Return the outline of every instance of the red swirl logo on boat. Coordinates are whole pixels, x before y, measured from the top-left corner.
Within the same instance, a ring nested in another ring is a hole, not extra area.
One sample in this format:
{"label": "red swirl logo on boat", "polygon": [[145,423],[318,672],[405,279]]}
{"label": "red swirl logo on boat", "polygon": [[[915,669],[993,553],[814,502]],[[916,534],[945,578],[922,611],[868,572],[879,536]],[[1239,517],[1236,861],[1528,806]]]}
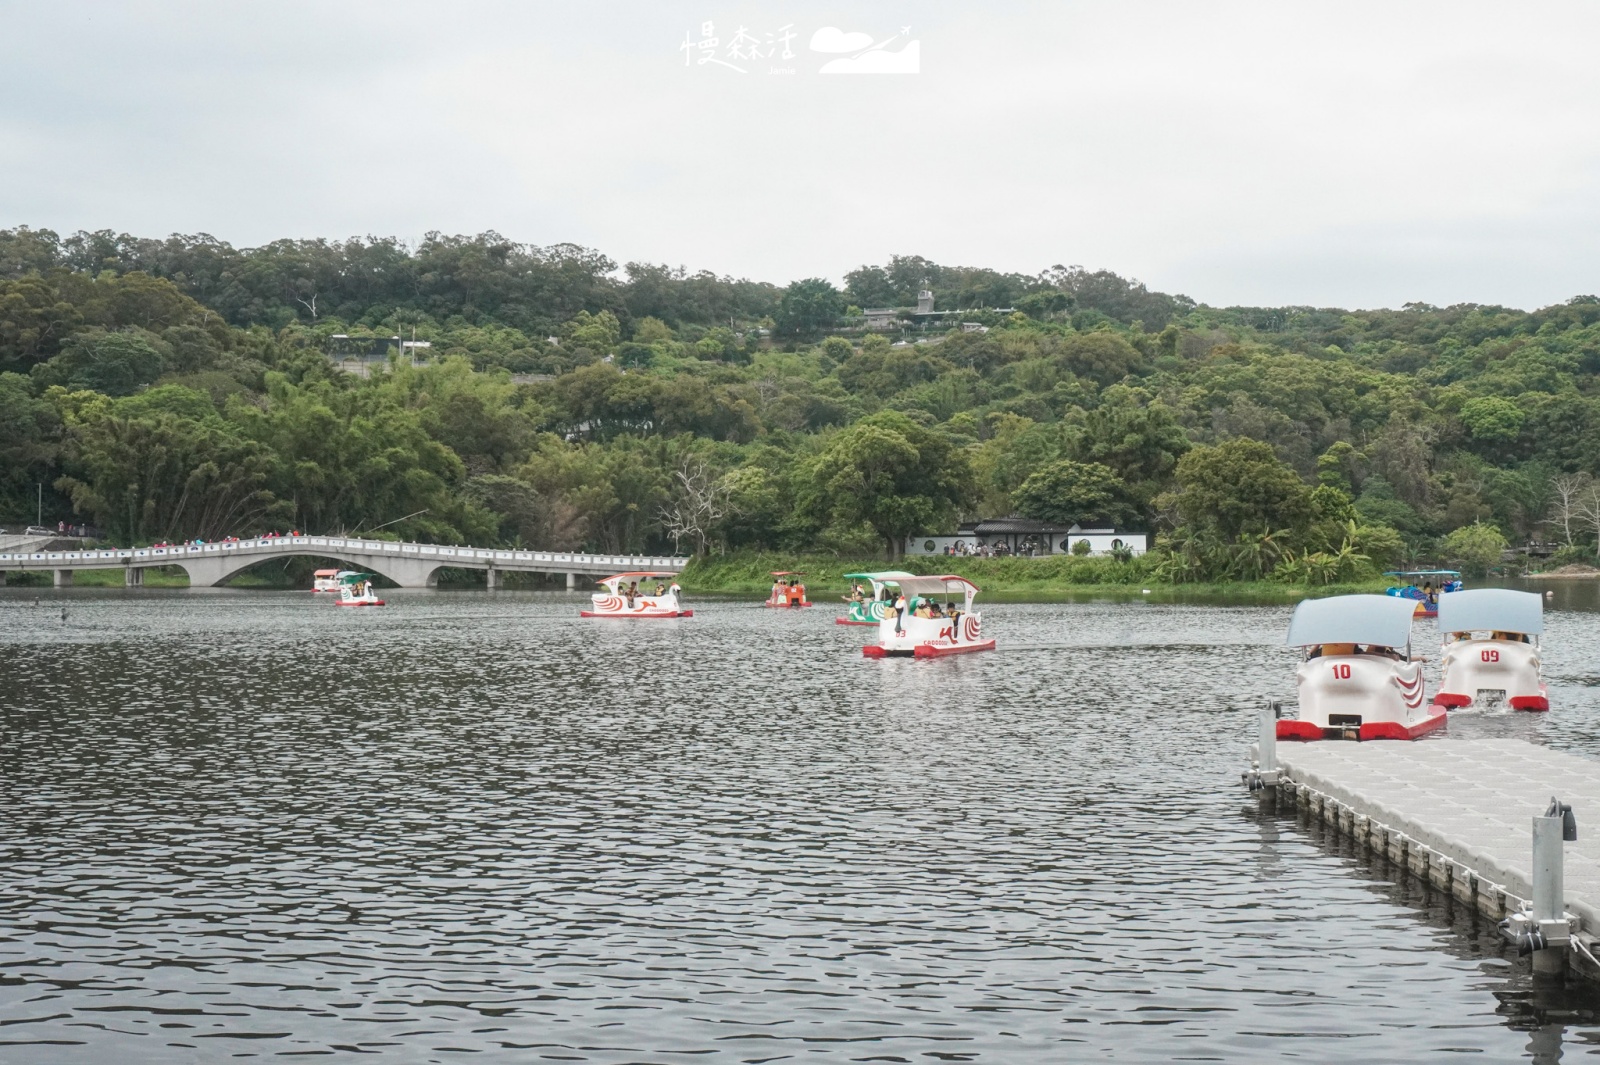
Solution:
{"label": "red swirl logo on boat", "polygon": [[978,618],[969,614],[963,619],[962,628],[964,638],[968,641],[976,641],[979,639],[980,625]]}
{"label": "red swirl logo on boat", "polygon": [[1394,678],[1396,684],[1400,688],[1405,706],[1415,709],[1423,703],[1424,689],[1423,679],[1420,670],[1415,678],[1408,680],[1400,676]]}
{"label": "red swirl logo on boat", "polygon": [[598,600],[596,605],[599,610],[606,611],[615,611],[623,609],[625,604],[622,597],[613,595],[608,595]]}

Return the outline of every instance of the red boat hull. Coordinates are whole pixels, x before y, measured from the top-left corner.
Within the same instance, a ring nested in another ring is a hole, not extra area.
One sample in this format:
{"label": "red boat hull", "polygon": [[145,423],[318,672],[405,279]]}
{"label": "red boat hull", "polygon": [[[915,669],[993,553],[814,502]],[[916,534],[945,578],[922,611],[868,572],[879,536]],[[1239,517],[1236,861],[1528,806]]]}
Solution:
{"label": "red boat hull", "polygon": [[631,620],[650,620],[671,619],[693,616],[693,610],[664,613],[611,613],[588,611],[580,611],[580,617],[589,618],[622,619]]}
{"label": "red boat hull", "polygon": [[[1440,707],[1440,712],[1413,725],[1407,726],[1397,722],[1365,722],[1359,727],[1358,740],[1394,739],[1414,740],[1444,725],[1448,720],[1446,712]],[[1323,729],[1315,723],[1289,719],[1276,721],[1276,738],[1280,740],[1314,741],[1326,738]]]}
{"label": "red boat hull", "polygon": [[335,606],[344,607],[367,607],[386,606],[385,600],[367,601],[345,601],[341,600],[334,603]]}
{"label": "red boat hull", "polygon": [[891,651],[879,645],[870,645],[863,647],[863,656],[871,658],[899,657],[930,658],[983,651],[995,650],[996,641],[989,640],[975,643],[952,645],[920,644],[907,651]]}

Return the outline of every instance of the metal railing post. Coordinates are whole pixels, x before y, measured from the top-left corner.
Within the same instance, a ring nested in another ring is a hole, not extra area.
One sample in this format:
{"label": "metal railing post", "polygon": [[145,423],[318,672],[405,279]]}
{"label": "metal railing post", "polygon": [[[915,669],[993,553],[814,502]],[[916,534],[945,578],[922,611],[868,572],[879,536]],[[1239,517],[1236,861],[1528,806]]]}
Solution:
{"label": "metal railing post", "polygon": [[1280,705],[1279,701],[1268,699],[1262,708],[1259,720],[1258,737],[1258,766],[1262,773],[1275,772],[1278,768],[1276,757],[1276,725]]}

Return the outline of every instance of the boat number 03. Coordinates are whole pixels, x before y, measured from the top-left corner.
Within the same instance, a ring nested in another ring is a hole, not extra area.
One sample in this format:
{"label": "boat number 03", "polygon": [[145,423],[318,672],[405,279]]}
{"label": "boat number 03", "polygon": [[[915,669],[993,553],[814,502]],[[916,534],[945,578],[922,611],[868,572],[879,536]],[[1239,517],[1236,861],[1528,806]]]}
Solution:
{"label": "boat number 03", "polygon": [[1346,663],[1341,663],[1332,665],[1333,676],[1337,679],[1350,679],[1352,675],[1351,666]]}
{"label": "boat number 03", "polygon": [[1498,650],[1494,649],[1484,649],[1481,653],[1481,661],[1488,663],[1494,663],[1499,661],[1500,657]]}

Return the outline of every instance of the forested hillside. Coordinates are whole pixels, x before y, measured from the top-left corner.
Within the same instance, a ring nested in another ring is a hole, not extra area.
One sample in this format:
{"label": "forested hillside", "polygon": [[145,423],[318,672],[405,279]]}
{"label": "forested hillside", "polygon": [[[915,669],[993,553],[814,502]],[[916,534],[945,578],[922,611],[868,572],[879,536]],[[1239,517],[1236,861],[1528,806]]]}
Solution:
{"label": "forested hillside", "polygon": [[[1357,312],[1313,307],[1214,308],[1106,273],[1059,266],[1030,277],[901,257],[849,272],[843,291],[818,278],[781,286],[652,264],[616,264],[594,250],[435,234],[413,249],[392,240],[287,241],[241,250],[206,236],[159,239],[22,229],[0,231],[0,522],[31,523],[42,483],[45,521],[89,522],[122,545],[297,528],[445,541],[624,551],[818,550],[860,555],[967,517],[1015,513],[1061,521],[1102,517],[1160,532],[1162,548],[1138,572],[1152,579],[1350,580],[1403,560],[1488,565],[1506,541],[1555,540],[1592,556],[1600,523],[1600,301],[1589,295],[1534,312],[1474,305]],[[329,354],[383,350],[391,337],[428,342],[425,366],[396,358],[370,377],[341,371]],[[906,308],[889,332],[865,331],[862,308]],[[925,287],[951,318],[921,320],[909,312]]]}

